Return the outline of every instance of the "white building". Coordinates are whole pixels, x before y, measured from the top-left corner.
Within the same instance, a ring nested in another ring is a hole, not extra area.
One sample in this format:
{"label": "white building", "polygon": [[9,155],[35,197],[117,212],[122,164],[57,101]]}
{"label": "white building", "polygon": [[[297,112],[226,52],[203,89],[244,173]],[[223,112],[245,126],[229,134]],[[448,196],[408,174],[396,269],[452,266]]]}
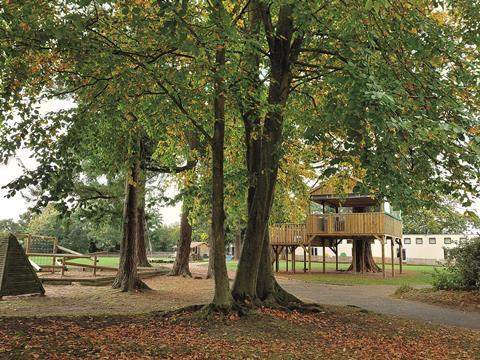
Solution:
{"label": "white building", "polygon": [[[444,262],[447,249],[455,247],[458,243],[467,239],[473,238],[480,235],[448,234],[403,234],[403,247],[405,250],[405,262],[413,264],[435,264]],[[339,257],[340,261],[346,261],[345,257],[350,258],[352,250],[352,245],[344,240],[338,247]],[[374,257],[381,258],[381,244],[377,241],[372,244],[372,253]],[[312,248],[313,261],[322,259],[322,247]],[[326,255],[329,261],[335,256],[333,252],[327,248]],[[386,248],[388,256],[390,253],[390,247],[388,243]],[[297,250],[297,256],[298,258],[303,250]],[[389,256],[385,258],[389,261]]]}

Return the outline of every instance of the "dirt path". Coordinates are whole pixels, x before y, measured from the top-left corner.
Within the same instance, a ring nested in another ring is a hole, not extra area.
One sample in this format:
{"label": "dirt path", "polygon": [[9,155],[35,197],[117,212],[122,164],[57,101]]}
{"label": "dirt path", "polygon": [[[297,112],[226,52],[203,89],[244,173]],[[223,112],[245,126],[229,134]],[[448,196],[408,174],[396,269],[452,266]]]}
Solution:
{"label": "dirt path", "polygon": [[403,318],[421,320],[432,323],[451,325],[475,329],[480,329],[480,313],[466,312],[423,303],[392,298],[389,296],[395,292],[397,286],[393,285],[357,285],[353,286],[310,283],[278,277],[279,283],[287,290],[291,292],[303,300],[312,301],[321,304],[327,304],[344,306],[351,305],[355,306],[378,313],[397,316]]}

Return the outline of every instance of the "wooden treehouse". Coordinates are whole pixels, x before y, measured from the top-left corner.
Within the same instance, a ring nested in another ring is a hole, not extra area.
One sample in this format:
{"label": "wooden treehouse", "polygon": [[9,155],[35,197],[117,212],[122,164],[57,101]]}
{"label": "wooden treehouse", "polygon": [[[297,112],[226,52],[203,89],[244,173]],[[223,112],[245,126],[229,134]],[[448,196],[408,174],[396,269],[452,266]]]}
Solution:
{"label": "wooden treehouse", "polygon": [[[311,190],[309,206],[305,224],[275,224],[270,227],[270,240],[275,260],[275,271],[279,271],[279,257],[284,254],[286,261],[286,270],[288,271],[290,252],[292,271],[296,272],[296,249],[303,248],[303,255],[304,271],[311,271],[311,256],[313,247],[321,247],[323,251],[323,272],[325,272],[325,252],[328,247],[335,255],[336,270],[338,271],[338,247],[344,240],[352,244],[351,265],[349,269],[355,272],[371,272],[382,271],[385,278],[385,245],[390,244],[391,270],[394,277],[395,248],[398,244],[399,254],[402,254],[402,224],[400,213],[392,210],[388,203],[382,202],[373,194],[364,194],[353,192],[356,181],[351,181],[340,188],[342,194],[338,195],[338,187],[333,185],[333,181],[327,182]],[[371,244],[378,240],[381,245],[381,268],[375,264],[371,250]],[[400,273],[402,273],[402,262],[399,256]]]}

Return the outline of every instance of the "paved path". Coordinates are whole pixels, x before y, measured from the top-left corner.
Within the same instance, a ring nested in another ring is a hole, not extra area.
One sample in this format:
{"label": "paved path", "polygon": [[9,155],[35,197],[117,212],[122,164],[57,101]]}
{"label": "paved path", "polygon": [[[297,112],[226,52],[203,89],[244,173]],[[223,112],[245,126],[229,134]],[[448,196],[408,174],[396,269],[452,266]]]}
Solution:
{"label": "paved path", "polygon": [[392,285],[357,285],[353,286],[343,285],[334,285],[314,283],[306,283],[306,282],[277,277],[277,279],[284,288],[303,300],[312,301],[320,304],[343,305],[353,305],[373,312],[401,317],[411,319],[422,320],[436,324],[451,325],[476,329],[480,329],[480,313],[466,312],[423,303],[392,298],[390,296],[399,287]]}

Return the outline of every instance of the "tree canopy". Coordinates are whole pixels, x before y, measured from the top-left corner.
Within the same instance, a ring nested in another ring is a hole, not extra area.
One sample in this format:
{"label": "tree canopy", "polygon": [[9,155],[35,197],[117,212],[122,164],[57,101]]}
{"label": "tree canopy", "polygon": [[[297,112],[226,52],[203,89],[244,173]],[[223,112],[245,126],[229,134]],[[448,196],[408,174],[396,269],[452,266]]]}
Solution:
{"label": "tree canopy", "polygon": [[[9,185],[12,194],[31,185],[40,187],[39,207],[55,201],[66,212],[81,201],[78,187],[88,175],[93,183],[104,177],[113,183],[126,179],[124,206],[136,203],[138,186],[145,177],[144,172],[154,169],[178,174],[179,187],[192,217],[205,218],[206,209],[210,209],[211,237],[223,247],[225,227],[245,227],[244,246],[232,294],[235,301],[290,299],[272,279],[267,226],[272,221],[300,221],[304,202],[292,199],[306,199],[307,181],[348,173],[363,181],[358,184],[401,208],[417,208],[438,203],[448,194],[467,207],[480,190],[479,63],[479,3],[467,1],[387,0],[344,1],[199,1],[57,0],[43,1],[5,2],[0,13],[1,145],[0,160],[5,161],[20,148],[28,148],[41,165]],[[73,108],[42,114],[36,109],[41,101],[68,98]]]}

